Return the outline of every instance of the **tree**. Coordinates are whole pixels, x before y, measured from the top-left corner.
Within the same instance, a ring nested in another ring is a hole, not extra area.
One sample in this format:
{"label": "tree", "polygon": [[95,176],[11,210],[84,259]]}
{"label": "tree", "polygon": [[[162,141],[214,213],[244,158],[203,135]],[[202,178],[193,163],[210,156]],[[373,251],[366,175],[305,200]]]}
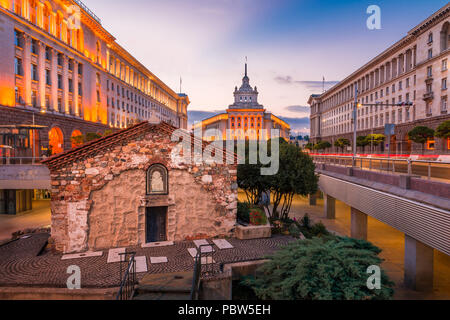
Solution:
{"label": "tree", "polygon": [[428,127],[424,126],[417,126],[412,130],[408,133],[409,139],[416,143],[418,143],[422,145],[422,155],[424,152],[424,146],[426,142],[430,139],[434,138],[435,132],[434,130]]}
{"label": "tree", "polygon": [[390,281],[384,271],[380,270],[381,289],[369,289],[367,284],[369,275],[367,271],[370,266],[379,266],[383,260],[378,256],[381,250],[367,241],[333,236],[324,237],[294,242],[267,258],[270,260],[259,268],[256,276],[243,281],[243,284],[253,289],[257,297],[264,300],[379,300],[392,298],[394,283]]}
{"label": "tree", "polygon": [[370,143],[368,139],[367,140],[367,136],[359,136],[357,137],[357,141],[356,143],[358,147],[362,147],[362,151],[364,154],[365,147]]}
{"label": "tree", "polygon": [[314,149],[317,150],[324,150],[330,148],[332,146],[330,142],[326,141],[321,141],[319,142],[314,145]]}
{"label": "tree", "polygon": [[437,128],[435,134],[435,136],[439,138],[446,139],[450,138],[450,120],[449,120],[440,124]]}
{"label": "tree", "polygon": [[[283,140],[280,140],[279,149],[279,171],[274,175],[262,176],[260,171],[263,166],[258,160],[258,164],[249,164],[248,154],[248,147],[247,145],[246,160],[245,164],[238,165],[238,172],[237,177],[238,181],[238,185],[246,194],[248,202],[253,205],[258,205],[264,192],[270,191],[273,197],[273,206],[271,207],[267,204],[264,205],[271,218],[287,218],[291,208],[293,198],[296,194],[305,196],[316,192],[318,187],[318,177],[315,173],[315,166],[310,156],[295,146],[287,143]],[[273,152],[270,149],[271,144],[269,140],[269,152]]]}
{"label": "tree", "polygon": [[383,134],[369,134],[366,138],[369,144],[370,144],[375,147],[381,144],[383,144],[386,138]]}
{"label": "tree", "polygon": [[307,143],[304,148],[311,151],[312,149],[313,151],[314,145],[312,143]]}
{"label": "tree", "polygon": [[279,170],[276,175],[267,177],[267,181],[270,186],[270,190],[273,196],[273,204],[272,211],[266,204],[266,210],[268,211],[271,218],[275,218],[288,219],[294,195],[306,196],[317,192],[318,186],[318,177],[315,173],[315,165],[311,157],[299,149],[288,144],[282,144],[280,147],[280,157]]}
{"label": "tree", "polygon": [[348,139],[342,138],[340,138],[335,141],[334,146],[338,148],[341,148],[341,151],[344,152],[345,147],[351,146],[350,145],[350,141]]}
{"label": "tree", "polygon": [[71,140],[74,146],[77,147],[82,145],[85,143],[104,137],[113,133],[113,131],[109,129],[105,131],[103,135],[101,135],[97,133],[90,132],[85,134],[86,135],[79,135],[71,138]]}

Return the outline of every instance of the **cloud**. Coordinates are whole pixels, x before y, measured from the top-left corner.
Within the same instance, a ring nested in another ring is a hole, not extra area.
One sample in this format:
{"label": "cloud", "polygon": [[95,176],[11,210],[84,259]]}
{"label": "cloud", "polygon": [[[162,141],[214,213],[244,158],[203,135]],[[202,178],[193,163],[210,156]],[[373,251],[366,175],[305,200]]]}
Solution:
{"label": "cloud", "polygon": [[289,106],[285,107],[285,110],[295,113],[307,113],[309,114],[311,110],[310,111],[310,107],[306,106],[292,105],[293,106]]}
{"label": "cloud", "polygon": [[310,130],[310,118],[308,117],[297,118],[291,117],[279,117],[283,120],[288,123],[291,127],[291,132],[294,133],[294,132],[298,134],[309,134]]}
{"label": "cloud", "polygon": [[340,82],[338,81],[315,81],[307,80],[309,81],[294,80],[291,76],[287,75],[288,76],[278,76],[273,79],[279,84],[286,85],[298,84],[308,89],[314,91],[325,88],[325,91]]}
{"label": "cloud", "polygon": [[293,77],[288,76],[282,77],[283,76],[278,76],[273,79],[280,84],[292,84],[294,82],[292,78]]}
{"label": "cloud", "polygon": [[301,85],[302,85],[308,89],[312,90],[316,90],[323,89],[324,86],[326,90],[340,82],[338,81],[324,81],[326,82],[320,81],[297,81],[295,82]]}
{"label": "cloud", "polygon": [[196,122],[198,122],[209,118],[218,114],[226,112],[224,110],[210,111],[191,110],[189,111],[188,112],[188,128],[189,128]]}

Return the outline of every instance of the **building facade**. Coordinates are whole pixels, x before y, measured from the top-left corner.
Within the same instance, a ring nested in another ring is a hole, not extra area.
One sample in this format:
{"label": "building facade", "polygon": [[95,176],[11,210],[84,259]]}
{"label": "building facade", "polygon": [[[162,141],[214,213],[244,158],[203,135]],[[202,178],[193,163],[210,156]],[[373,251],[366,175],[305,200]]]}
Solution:
{"label": "building facade", "polygon": [[[443,121],[450,120],[448,101],[448,64],[450,49],[450,5],[448,4],[411,30],[406,36],[323,94],[310,96],[309,103],[311,107],[311,142],[327,141],[334,145],[334,141],[340,138],[346,138],[353,144],[353,107],[355,103],[355,91],[358,90],[357,131],[358,136],[365,136],[371,134],[385,134],[385,124],[395,124],[395,134],[391,137],[390,146],[391,153],[403,154],[422,153],[422,146],[410,141],[408,134],[415,126],[427,126],[435,130]],[[425,147],[427,153],[448,154],[450,147],[450,140],[434,138],[429,140]],[[365,147],[365,152],[383,152],[385,145]]]}
{"label": "building facade", "polygon": [[[252,88],[250,85],[250,80],[247,74],[247,63],[245,66],[245,74],[240,88],[235,87],[234,96],[234,103],[228,107],[226,113],[220,114],[204,120],[194,125],[194,130],[202,129],[204,139],[208,141],[217,140],[258,139],[261,135],[264,140],[270,139],[272,133],[272,129],[278,129],[281,137],[288,140],[290,135],[290,126],[286,122],[265,110],[264,106],[258,103],[258,97],[259,93],[256,87]],[[262,130],[266,130],[265,137]]]}
{"label": "building facade", "polygon": [[60,152],[71,147],[71,137],[89,132],[104,131],[109,128],[126,128],[132,124],[154,117],[172,124],[177,127],[187,128],[187,108],[190,100],[187,95],[176,93],[125,50],[108,31],[104,29],[99,18],[78,0],[0,0],[0,100],[0,112],[8,116],[1,119],[1,124],[31,123],[32,119],[35,124],[49,125],[48,130],[40,130],[38,142],[44,148],[51,144],[54,153]]}

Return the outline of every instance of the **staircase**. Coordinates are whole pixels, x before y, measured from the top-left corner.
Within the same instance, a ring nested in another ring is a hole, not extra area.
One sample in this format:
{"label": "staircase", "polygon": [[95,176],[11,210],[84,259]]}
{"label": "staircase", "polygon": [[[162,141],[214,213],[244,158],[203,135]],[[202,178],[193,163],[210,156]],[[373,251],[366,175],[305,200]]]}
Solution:
{"label": "staircase", "polygon": [[190,300],[190,296],[193,280],[193,272],[176,272],[178,273],[156,274],[148,274],[140,281],[135,290],[132,300]]}

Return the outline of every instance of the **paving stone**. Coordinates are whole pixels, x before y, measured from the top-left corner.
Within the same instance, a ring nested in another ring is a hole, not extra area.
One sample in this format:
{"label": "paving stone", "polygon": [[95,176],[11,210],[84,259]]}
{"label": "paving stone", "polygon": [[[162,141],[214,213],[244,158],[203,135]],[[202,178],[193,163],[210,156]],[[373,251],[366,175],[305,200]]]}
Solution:
{"label": "paving stone", "polygon": [[140,257],[135,257],[136,263],[136,273],[141,273],[146,272],[148,271],[147,264],[146,256],[138,256]]}
{"label": "paving stone", "polygon": [[166,263],[168,262],[168,258],[166,257],[150,257],[150,260],[151,264],[155,264]]}
{"label": "paving stone", "polygon": [[197,249],[195,248],[189,248],[187,249],[190,255],[194,258],[196,257],[197,253]]}
{"label": "paving stone", "polygon": [[[40,256],[36,255],[48,238],[48,234],[38,234],[28,239],[22,239],[0,246],[0,287],[24,287],[29,286],[47,288],[59,288],[66,287],[67,277],[67,268],[75,263],[82,269],[82,284],[87,287],[94,288],[110,288],[120,286],[120,263],[113,263],[107,264],[107,254],[98,253],[91,257],[84,256],[77,260],[61,261],[62,255],[46,250]],[[192,273],[194,262],[194,258],[187,249],[192,248],[195,256],[197,249],[192,241],[182,241],[166,247],[141,248],[141,245],[127,248],[127,252],[137,252],[138,272],[137,279],[141,280],[146,274],[162,274],[174,272],[185,272]],[[234,249],[228,250],[216,250],[213,259],[216,263],[211,267],[219,273],[220,263],[241,262],[265,257],[295,239],[282,235],[273,235],[273,238],[249,240],[227,239],[229,243],[233,245]],[[149,265],[151,260],[146,261],[145,257],[167,257],[168,263],[153,264]],[[211,263],[212,256],[203,260],[203,264]],[[126,268],[123,263],[122,268]]]}
{"label": "paving stone", "polygon": [[62,260],[70,260],[75,259],[86,258],[99,257],[103,255],[103,252],[87,252],[85,253],[71,254],[63,255],[61,259]]}
{"label": "paving stone", "polygon": [[221,250],[230,249],[234,248],[227,240],[223,239],[219,239],[215,240],[212,240],[215,245]]}
{"label": "paving stone", "polygon": [[198,248],[202,245],[209,245],[208,241],[204,239],[200,240],[195,240],[193,241],[194,243],[197,247]]}
{"label": "paving stone", "polygon": [[173,246],[174,244],[174,242],[172,241],[164,241],[166,242],[161,242],[147,243],[142,245],[142,248],[149,248],[160,247]]}
{"label": "paving stone", "polygon": [[213,257],[209,256],[210,257],[202,257],[201,259],[201,263],[202,265],[211,264],[215,263],[215,259],[214,261]]}
{"label": "paving stone", "polygon": [[108,253],[107,263],[116,263],[122,261],[120,260],[124,261],[125,257],[122,255],[121,257],[120,253],[125,253],[127,249],[123,248],[116,248],[114,249],[110,249]]}

